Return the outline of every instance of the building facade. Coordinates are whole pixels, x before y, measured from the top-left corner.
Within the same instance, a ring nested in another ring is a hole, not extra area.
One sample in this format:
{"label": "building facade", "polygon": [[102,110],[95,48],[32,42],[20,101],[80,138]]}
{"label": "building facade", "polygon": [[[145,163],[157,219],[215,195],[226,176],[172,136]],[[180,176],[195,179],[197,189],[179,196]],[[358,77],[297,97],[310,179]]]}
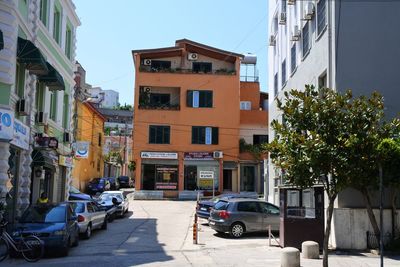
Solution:
{"label": "building facade", "polygon": [[[400,11],[400,2],[394,1],[383,2],[369,1],[348,1],[340,0],[334,1],[322,0],[316,1],[310,0],[302,1],[288,0],[286,1],[271,1],[269,7],[269,28],[270,32],[269,43],[269,88],[271,88],[269,106],[269,122],[275,119],[282,121],[282,116],[277,108],[277,99],[282,99],[284,92],[293,88],[302,89],[308,84],[313,84],[316,88],[325,87],[332,88],[340,92],[351,88],[355,96],[364,95],[369,95],[377,89],[385,98],[385,113],[391,118],[400,111],[396,105],[399,99],[397,91],[396,73],[400,66],[400,51],[397,46],[399,36],[387,33],[384,29],[389,29],[400,23],[400,19],[397,15]],[[367,245],[365,235],[366,231],[371,231],[370,223],[360,223],[369,221],[365,211],[362,196],[357,190],[347,189],[338,195],[333,220],[333,231],[330,244],[334,247],[349,249],[365,249]],[[279,204],[279,189],[282,184],[281,172],[269,163],[269,201]],[[352,229],[344,225],[351,225],[351,220],[358,227]],[[378,207],[378,199],[374,197],[374,207]],[[270,139],[274,139],[274,134],[271,129],[269,133]],[[385,232],[390,231],[390,226],[385,224]],[[389,221],[390,217],[384,220]]]}
{"label": "building facade", "polygon": [[98,104],[98,107],[105,108],[110,108],[108,109],[117,108],[119,105],[119,94],[117,91],[111,90],[104,90],[100,87],[90,87],[88,91],[94,99],[93,102]]}
{"label": "building facade", "polygon": [[80,24],[72,1],[29,0],[25,1],[13,0],[5,0],[0,2],[0,29],[3,33],[4,47],[0,52],[0,105],[2,116],[6,116],[6,125],[12,126],[13,130],[11,140],[3,130],[7,131],[7,127],[0,127],[3,137],[0,143],[1,158],[0,179],[1,197],[6,197],[9,209],[13,210],[12,219],[30,204],[35,202],[41,192],[46,192],[50,200],[55,202],[63,200],[68,196],[71,168],[71,159],[70,136],[72,116],[71,105],[73,101],[73,75],[76,37],[76,29]]}
{"label": "building facade", "polygon": [[196,195],[196,191],[243,191],[247,190],[256,191],[255,187],[240,187],[239,146],[241,123],[240,101],[241,97],[240,66],[243,55],[237,54],[184,39],[177,40],[174,47],[132,51],[135,65],[135,88],[133,154],[136,165],[136,191],[148,191],[166,197],[182,197],[186,195]]}

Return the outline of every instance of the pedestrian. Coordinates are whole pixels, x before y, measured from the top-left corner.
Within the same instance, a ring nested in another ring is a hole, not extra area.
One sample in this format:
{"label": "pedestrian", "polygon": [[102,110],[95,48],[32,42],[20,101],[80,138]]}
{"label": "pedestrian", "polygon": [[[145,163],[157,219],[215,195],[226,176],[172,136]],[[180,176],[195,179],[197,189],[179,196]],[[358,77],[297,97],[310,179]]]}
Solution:
{"label": "pedestrian", "polygon": [[45,192],[42,192],[40,198],[38,198],[37,203],[40,204],[44,204],[48,203],[48,200],[47,196]]}

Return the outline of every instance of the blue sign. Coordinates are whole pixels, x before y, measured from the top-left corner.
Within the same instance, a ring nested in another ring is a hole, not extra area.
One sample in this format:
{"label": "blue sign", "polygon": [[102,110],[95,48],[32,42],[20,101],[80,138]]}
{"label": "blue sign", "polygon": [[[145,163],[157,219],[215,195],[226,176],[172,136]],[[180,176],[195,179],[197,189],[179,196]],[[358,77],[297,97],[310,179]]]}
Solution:
{"label": "blue sign", "polygon": [[206,127],[206,133],[205,140],[205,144],[209,145],[212,144],[212,128],[210,127]]}
{"label": "blue sign", "polygon": [[30,129],[20,121],[16,119],[14,119],[14,130],[13,139],[10,143],[20,148],[27,150],[29,149],[29,141]]}
{"label": "blue sign", "polygon": [[13,126],[14,116],[13,111],[4,109],[0,109],[0,140],[4,140],[9,141],[13,139]]}

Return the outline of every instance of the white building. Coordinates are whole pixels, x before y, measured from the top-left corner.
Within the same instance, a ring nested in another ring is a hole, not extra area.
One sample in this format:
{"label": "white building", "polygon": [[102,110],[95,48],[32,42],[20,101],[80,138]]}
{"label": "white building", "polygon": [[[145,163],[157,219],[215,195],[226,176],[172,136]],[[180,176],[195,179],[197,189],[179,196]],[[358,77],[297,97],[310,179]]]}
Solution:
{"label": "white building", "polygon": [[119,94],[117,91],[111,90],[104,90],[100,87],[93,87],[89,89],[91,96],[94,98],[93,103],[98,103],[100,108],[114,108],[118,106],[119,104]]}
{"label": "white building", "polygon": [[[389,117],[394,116],[399,111],[398,104],[400,99],[398,91],[398,71],[400,67],[400,50],[398,46],[400,35],[393,34],[389,29],[395,29],[395,25],[400,25],[400,1],[354,1],[338,0],[334,1],[324,0],[278,0],[269,2],[269,86],[270,90],[269,123],[275,119],[281,120],[281,115],[277,109],[277,98],[282,99],[284,92],[294,88],[303,89],[306,84],[312,84],[316,87],[330,87],[342,92],[350,88],[353,90],[354,95],[370,95],[374,90],[378,90],[385,98],[386,113]],[[338,195],[333,220],[333,231],[330,244],[334,247],[349,249],[365,249],[367,245],[365,236],[366,231],[372,231],[365,209],[365,205],[360,193],[356,190],[346,189]],[[280,173],[269,163],[269,201],[279,204],[279,186],[281,184]],[[384,232],[391,232],[390,225],[391,219],[389,215],[385,220]],[[271,127],[269,133],[270,141],[275,137]],[[374,207],[378,207],[378,199],[374,198]]]}

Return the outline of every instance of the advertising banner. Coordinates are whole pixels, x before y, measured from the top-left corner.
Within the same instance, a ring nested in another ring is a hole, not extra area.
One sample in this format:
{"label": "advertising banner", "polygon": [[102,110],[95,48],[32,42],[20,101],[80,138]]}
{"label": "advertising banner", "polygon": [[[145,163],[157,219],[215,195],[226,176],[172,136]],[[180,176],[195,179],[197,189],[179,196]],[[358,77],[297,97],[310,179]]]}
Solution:
{"label": "advertising banner", "polygon": [[141,158],[154,159],[178,159],[178,153],[168,152],[141,152]]}
{"label": "advertising banner", "polygon": [[70,167],[70,169],[73,165],[73,158],[71,157],[60,155],[59,156],[59,165],[67,167]]}
{"label": "advertising banner", "polygon": [[89,150],[90,142],[84,141],[79,141],[75,143],[75,157],[78,158],[88,158],[89,154]]}
{"label": "advertising banner", "polygon": [[185,152],[184,155],[184,159],[187,160],[213,160],[213,153],[211,152]]}
{"label": "advertising banner", "polygon": [[4,109],[0,109],[0,140],[9,141],[13,139],[13,128],[14,112],[9,110]]}
{"label": "advertising banner", "polygon": [[30,129],[20,121],[16,119],[14,119],[14,127],[13,138],[11,142],[10,143],[22,149],[27,150],[29,149],[29,141]]}

